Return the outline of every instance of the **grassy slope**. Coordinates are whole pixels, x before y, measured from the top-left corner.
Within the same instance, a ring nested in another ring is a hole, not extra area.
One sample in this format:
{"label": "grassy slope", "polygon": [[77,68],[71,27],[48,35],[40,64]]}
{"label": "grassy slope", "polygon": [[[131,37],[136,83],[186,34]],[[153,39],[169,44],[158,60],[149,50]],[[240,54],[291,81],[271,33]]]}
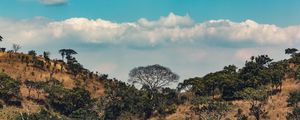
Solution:
{"label": "grassy slope", "polygon": [[[34,67],[30,65],[28,66],[24,63],[20,62],[17,58],[18,55],[24,55],[26,54],[12,53],[14,54],[10,53],[10,55],[14,56],[11,58],[8,57],[9,53],[5,53],[0,52],[0,71],[4,72],[5,73],[11,77],[15,79],[17,79],[23,82],[26,80],[40,81],[49,80],[50,76],[50,70],[42,70],[38,68]],[[91,94],[94,98],[101,96],[104,94],[104,87],[102,82],[98,81],[94,78],[86,80],[79,76],[75,78],[74,76],[70,74],[64,68],[63,72],[60,71],[60,67],[61,63],[56,66],[56,71],[59,71],[53,74],[53,78],[57,79],[61,81],[65,87],[70,89],[74,87],[75,85],[75,79],[80,81]],[[23,100],[22,108],[11,107],[7,107],[3,109],[0,109],[0,120],[3,119],[7,119],[12,118],[12,116],[21,112],[38,112],[41,106],[38,105],[32,102],[25,99],[25,98],[29,96],[28,91],[28,90],[24,84],[22,84],[21,89],[21,93]],[[31,95],[35,98],[37,98],[37,93],[36,89],[31,91]],[[43,95],[42,95],[38,97],[41,99],[45,99]],[[51,61],[51,66],[53,69],[53,61]],[[44,59],[41,57],[37,58],[40,59]],[[31,74],[34,73],[34,75]]]}
{"label": "grassy slope", "polygon": [[[296,90],[300,90],[300,84],[298,80],[295,80],[291,78],[287,78],[283,81],[282,92],[278,93],[275,95],[270,97],[264,107],[268,112],[269,119],[272,120],[282,120],[286,119],[286,114],[292,110],[292,108],[287,106],[287,102],[286,102],[289,96],[289,93]],[[237,111],[240,107],[244,112],[244,114],[248,116],[249,112],[250,105],[248,101],[242,100],[238,101],[233,101],[233,106],[234,106],[230,112],[226,113],[226,116],[222,119],[228,118],[232,120],[233,120],[237,119],[233,116],[237,113]],[[184,119],[186,115],[191,115],[190,112],[190,105],[188,104],[184,104],[186,105],[182,105],[178,106],[176,113],[172,114],[167,117],[167,120],[182,120]],[[255,120],[255,118],[253,117],[249,117],[250,120]]]}

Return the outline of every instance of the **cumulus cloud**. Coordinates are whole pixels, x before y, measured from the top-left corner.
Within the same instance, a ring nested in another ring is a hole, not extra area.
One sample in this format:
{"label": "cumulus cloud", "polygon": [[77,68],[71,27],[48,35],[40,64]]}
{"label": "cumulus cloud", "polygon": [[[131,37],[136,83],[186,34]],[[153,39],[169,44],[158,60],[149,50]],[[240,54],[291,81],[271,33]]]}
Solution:
{"label": "cumulus cloud", "polygon": [[41,4],[50,5],[64,5],[68,3],[68,0],[39,0],[39,2],[43,3]]}
{"label": "cumulus cloud", "polygon": [[262,45],[268,45],[289,44],[298,43],[300,39],[300,26],[279,27],[275,25],[267,24],[260,24],[252,20],[247,20],[240,22],[235,22],[228,20],[212,20],[199,23],[195,22],[189,15],[179,16],[171,13],[167,16],[161,17],[157,20],[149,20],[145,18],[141,18],[135,22],[130,22],[118,23],[101,19],[73,18],[60,21],[54,21],[43,18],[36,18],[32,20],[15,20],[0,18],[0,31],[3,35],[8,37],[12,40],[23,40],[25,44],[32,41],[36,41],[40,42],[48,40],[55,40],[76,39],[88,43],[94,43],[99,44],[103,43],[116,44],[143,45],[149,45],[151,46],[159,44],[180,43],[189,43],[200,42],[206,40],[229,42],[251,42]]}

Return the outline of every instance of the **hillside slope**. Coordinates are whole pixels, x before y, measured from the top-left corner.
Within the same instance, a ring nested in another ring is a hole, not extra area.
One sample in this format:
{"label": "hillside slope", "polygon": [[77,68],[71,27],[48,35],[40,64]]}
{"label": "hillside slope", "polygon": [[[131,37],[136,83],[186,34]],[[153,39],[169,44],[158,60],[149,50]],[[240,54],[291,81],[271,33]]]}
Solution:
{"label": "hillside slope", "polygon": [[[14,53],[0,52],[0,72],[2,72],[14,79],[21,81],[20,91],[22,100],[22,107],[15,107],[9,106],[3,109],[0,109],[0,119],[10,119],[21,112],[27,112],[34,113],[39,111],[41,107],[40,105],[27,99],[28,97],[36,99],[45,99],[44,95],[38,95],[39,90],[32,90],[29,97],[29,91],[24,82],[28,80],[36,82],[41,81],[48,81],[51,79],[58,80],[62,83],[65,88],[70,89],[74,88],[78,84],[83,87],[90,92],[92,97],[95,98],[102,96],[104,93],[104,86],[102,81],[99,76],[89,71],[85,73],[80,73],[76,76],[72,75],[66,68],[66,64],[64,62],[57,60],[52,60],[47,63],[42,56],[37,56],[37,59],[44,62],[45,67],[35,66],[32,60],[32,56],[26,54],[20,53]],[[60,68],[63,66],[63,69]]]}
{"label": "hillside slope", "polygon": [[[300,83],[299,81],[292,78],[286,77],[283,81],[282,86],[282,90],[278,93],[269,97],[263,107],[267,112],[268,110],[268,119],[273,120],[285,120],[286,118],[287,113],[291,112],[293,107],[289,106],[288,105],[287,101],[291,92],[297,91],[300,90]],[[239,108],[243,110],[243,114],[248,115],[249,115],[250,104],[249,101],[245,100],[234,100],[236,101],[231,101],[233,106],[231,110],[229,112],[225,113],[225,116],[221,118],[224,119],[228,119],[232,120],[237,119],[235,116]],[[183,120],[187,118],[188,117],[194,119],[198,119],[194,113],[190,110],[191,106],[190,104],[182,104],[184,105],[179,105],[176,112],[166,117],[166,120]],[[248,120],[254,120],[256,119],[252,116],[248,116]],[[153,118],[156,119],[158,118]]]}

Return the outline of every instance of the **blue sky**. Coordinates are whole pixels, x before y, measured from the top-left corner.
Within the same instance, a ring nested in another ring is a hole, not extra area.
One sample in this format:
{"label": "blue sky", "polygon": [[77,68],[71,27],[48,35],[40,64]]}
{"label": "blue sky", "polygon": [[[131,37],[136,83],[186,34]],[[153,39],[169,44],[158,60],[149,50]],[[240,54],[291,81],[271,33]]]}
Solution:
{"label": "blue sky", "polygon": [[285,26],[299,23],[300,17],[298,14],[300,2],[299,0],[291,0],[287,1],[283,0],[210,0],[190,0],[186,1],[180,0],[107,0],[69,0],[68,4],[56,6],[46,6],[40,4],[39,0],[1,0],[0,9],[1,9],[0,13],[2,17],[25,18],[31,18],[37,16],[42,16],[57,20],[70,18],[73,17],[84,17],[92,19],[102,18],[105,19],[118,22],[123,22],[134,21],[142,17],[150,19],[156,19],[162,16],[164,16],[172,12],[179,15],[183,15],[188,14],[193,17],[193,19],[199,22],[214,19],[229,19],[233,21],[241,21],[247,19],[252,19],[260,23],[264,23],[275,24]]}
{"label": "blue sky", "polygon": [[80,53],[76,56],[83,65],[92,70],[96,70],[102,73],[107,73],[111,76],[126,81],[130,69],[137,66],[143,66],[151,64],[161,64],[170,68],[181,76],[181,80],[191,77],[200,76],[213,71],[220,70],[224,65],[235,64],[241,66],[251,55],[268,54],[273,58],[277,60],[287,57],[283,52],[286,47],[296,47],[300,45],[300,0],[291,0],[287,1],[281,0],[0,0],[0,34],[6,38],[2,44],[9,47],[13,43],[21,44],[23,52],[34,49],[40,52],[45,51],[50,51],[53,57],[59,57],[57,51],[61,48],[72,48]]}

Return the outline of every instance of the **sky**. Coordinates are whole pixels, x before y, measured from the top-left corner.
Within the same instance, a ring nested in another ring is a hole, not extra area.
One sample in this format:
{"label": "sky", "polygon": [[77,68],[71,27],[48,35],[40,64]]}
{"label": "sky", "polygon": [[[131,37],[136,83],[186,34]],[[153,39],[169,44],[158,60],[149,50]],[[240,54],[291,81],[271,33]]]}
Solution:
{"label": "sky", "polygon": [[26,52],[30,50],[35,50],[40,54],[44,51],[51,51],[51,58],[60,58],[58,50],[62,48],[71,48],[75,50],[79,53],[76,57],[85,67],[93,71],[98,71],[111,77],[126,81],[130,70],[138,66],[145,66],[155,64],[160,64],[169,68],[180,76],[181,81],[188,78],[199,76],[222,69],[226,65],[234,64],[240,67],[252,56],[267,54],[275,60],[278,60],[289,57],[284,54],[284,49],[290,47],[298,47],[300,44],[300,0],[265,0],[0,0],[0,35],[4,37],[4,41],[0,45],[11,49],[13,42],[22,46],[21,52]]}

